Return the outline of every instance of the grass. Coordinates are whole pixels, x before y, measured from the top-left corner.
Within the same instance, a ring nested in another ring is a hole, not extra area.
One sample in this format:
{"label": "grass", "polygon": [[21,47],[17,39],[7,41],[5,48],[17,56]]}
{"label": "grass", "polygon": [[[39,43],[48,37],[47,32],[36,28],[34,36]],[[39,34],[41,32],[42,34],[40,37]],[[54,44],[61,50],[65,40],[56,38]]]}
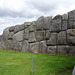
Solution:
{"label": "grass", "polygon": [[[72,75],[72,71],[73,67],[75,64],[75,56],[70,56],[56,55],[41,54],[37,53],[31,53],[17,52],[10,51],[0,50],[0,75]],[[33,59],[33,74],[32,71],[32,57]]]}

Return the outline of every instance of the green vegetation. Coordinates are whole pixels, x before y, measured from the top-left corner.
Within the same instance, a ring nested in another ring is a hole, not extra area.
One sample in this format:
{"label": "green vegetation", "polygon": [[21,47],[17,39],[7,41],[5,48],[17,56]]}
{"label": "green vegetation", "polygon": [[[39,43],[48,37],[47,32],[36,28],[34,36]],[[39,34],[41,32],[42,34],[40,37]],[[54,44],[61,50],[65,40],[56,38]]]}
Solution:
{"label": "green vegetation", "polygon": [[[42,54],[36,53],[31,53],[17,52],[10,51],[0,50],[0,75],[71,75],[72,73],[73,66],[75,65],[75,56],[69,56],[55,55]],[[33,59],[33,74],[32,71],[32,57]]]}

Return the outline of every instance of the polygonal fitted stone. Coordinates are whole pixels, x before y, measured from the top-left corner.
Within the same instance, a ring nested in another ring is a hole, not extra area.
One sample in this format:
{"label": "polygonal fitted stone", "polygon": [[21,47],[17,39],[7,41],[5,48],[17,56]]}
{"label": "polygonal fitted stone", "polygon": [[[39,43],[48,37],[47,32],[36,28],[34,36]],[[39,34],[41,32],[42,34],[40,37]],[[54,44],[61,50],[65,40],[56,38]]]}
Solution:
{"label": "polygonal fitted stone", "polygon": [[9,27],[9,31],[12,32],[14,31],[15,27],[13,26],[11,27]]}
{"label": "polygonal fitted stone", "polygon": [[62,16],[62,20],[68,20],[68,14],[63,14]]}
{"label": "polygonal fitted stone", "polygon": [[57,32],[61,31],[61,15],[59,15],[55,16],[52,20],[52,24],[50,28],[50,31],[53,32]]}
{"label": "polygonal fitted stone", "polygon": [[29,44],[27,40],[24,40],[22,44],[22,51],[24,52],[28,52],[29,50]]}
{"label": "polygonal fitted stone", "polygon": [[43,29],[44,21],[44,17],[42,16],[38,18],[36,22],[36,29],[38,30],[42,30]]}
{"label": "polygonal fitted stone", "polygon": [[39,42],[45,40],[45,31],[35,31],[36,41]]}
{"label": "polygonal fitted stone", "polygon": [[50,36],[50,32],[51,31],[47,30],[46,31],[45,39],[48,40],[49,40]]}
{"label": "polygonal fitted stone", "polygon": [[25,29],[31,25],[31,22],[24,22],[24,25]]}
{"label": "polygonal fitted stone", "polygon": [[70,46],[69,50],[70,48],[69,55],[75,56],[75,46]]}
{"label": "polygonal fitted stone", "polygon": [[24,24],[20,25],[16,25],[15,28],[14,33],[16,33],[20,31],[25,29]]}
{"label": "polygonal fitted stone", "polygon": [[71,47],[64,45],[66,46],[57,46],[57,53],[63,55],[68,55],[70,50],[68,49]]}
{"label": "polygonal fitted stone", "polygon": [[48,54],[56,54],[57,53],[56,50],[56,46],[48,46],[47,51]]}
{"label": "polygonal fitted stone", "polygon": [[24,31],[24,40],[28,40],[29,38],[29,31],[27,27]]}
{"label": "polygonal fitted stone", "polygon": [[40,53],[46,53],[47,48],[46,41],[41,41],[40,44]]}
{"label": "polygonal fitted stone", "polygon": [[43,29],[45,30],[49,30],[51,25],[52,17],[53,16],[48,16],[50,17],[45,17],[44,20]]}
{"label": "polygonal fitted stone", "polygon": [[14,32],[9,32],[8,36],[8,40],[13,40],[13,38]]}
{"label": "polygonal fitted stone", "polygon": [[13,40],[16,41],[20,42],[23,41],[24,34],[24,30],[23,30],[21,31],[20,31],[13,35]]}
{"label": "polygonal fitted stone", "polygon": [[30,50],[29,48],[30,52],[36,53],[39,53],[40,51],[40,43],[38,42],[34,43],[30,43]]}
{"label": "polygonal fitted stone", "polygon": [[67,32],[67,41],[69,45],[71,45],[75,46],[75,29],[68,29]]}
{"label": "polygonal fitted stone", "polygon": [[29,43],[33,43],[36,42],[35,33],[33,32],[29,32],[29,37],[28,41]]}
{"label": "polygonal fitted stone", "polygon": [[47,45],[49,46],[53,45],[54,47],[56,45],[57,33],[51,33],[49,40],[47,40]]}
{"label": "polygonal fitted stone", "polygon": [[71,11],[68,13],[69,17],[68,21],[69,23],[68,28],[70,29],[74,29],[75,27],[75,10],[74,10],[72,11]]}
{"label": "polygonal fitted stone", "polygon": [[62,30],[67,30],[67,21],[62,21]]}
{"label": "polygonal fitted stone", "polygon": [[67,37],[66,31],[62,31],[58,33],[57,36],[57,45],[63,45],[67,44],[67,40],[66,35]]}

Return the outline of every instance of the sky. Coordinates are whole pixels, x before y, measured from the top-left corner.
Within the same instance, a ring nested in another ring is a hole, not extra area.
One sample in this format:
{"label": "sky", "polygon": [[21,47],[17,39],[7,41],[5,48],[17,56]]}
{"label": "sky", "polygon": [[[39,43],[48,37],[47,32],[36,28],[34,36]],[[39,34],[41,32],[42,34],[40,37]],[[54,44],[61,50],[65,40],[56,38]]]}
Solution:
{"label": "sky", "polygon": [[38,17],[43,16],[54,16],[60,14],[61,15],[75,9],[75,0],[0,0],[0,35],[2,35],[4,29],[8,27],[17,25],[22,24],[25,22],[33,21],[37,19]]}

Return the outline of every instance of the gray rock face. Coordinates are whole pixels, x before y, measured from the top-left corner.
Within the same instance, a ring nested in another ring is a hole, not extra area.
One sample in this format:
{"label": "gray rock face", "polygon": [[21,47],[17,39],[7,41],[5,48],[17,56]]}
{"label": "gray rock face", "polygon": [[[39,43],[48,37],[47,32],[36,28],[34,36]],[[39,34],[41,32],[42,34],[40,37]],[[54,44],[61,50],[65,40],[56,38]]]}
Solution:
{"label": "gray rock face", "polygon": [[18,41],[19,42],[23,41],[24,30],[23,30],[19,32],[17,32],[17,33],[13,35],[13,41]]}
{"label": "gray rock face", "polygon": [[62,31],[67,30],[67,21],[62,21],[62,30],[64,30]]}
{"label": "gray rock face", "polygon": [[39,42],[45,40],[45,31],[35,31],[36,41]]}
{"label": "gray rock face", "polygon": [[67,31],[67,41],[69,45],[71,45],[75,46],[75,29],[70,29],[68,30]]}
{"label": "gray rock face", "polygon": [[57,38],[57,45],[63,45],[67,44],[67,41],[66,34],[67,36],[66,31],[62,31],[58,33]]}
{"label": "gray rock face", "polygon": [[49,40],[50,36],[50,32],[51,31],[47,30],[46,31],[45,39],[48,40]]}
{"label": "gray rock face", "polygon": [[0,35],[0,42],[3,41],[3,37],[4,36]]}
{"label": "gray rock face", "polygon": [[33,43],[36,42],[35,33],[33,32],[29,32],[29,37],[28,41],[29,43]]}
{"label": "gray rock face", "polygon": [[50,31],[51,30],[53,32],[57,32],[61,31],[61,17],[62,16],[58,15],[56,16],[52,19],[52,23]]}
{"label": "gray rock face", "polygon": [[15,28],[14,33],[16,33],[20,31],[25,29],[24,24],[22,25],[16,25]]}
{"label": "gray rock face", "polygon": [[42,30],[43,29],[44,21],[44,17],[42,16],[38,18],[36,22],[36,29],[38,30]]}
{"label": "gray rock face", "polygon": [[14,32],[9,32],[8,36],[8,40],[13,40],[13,38]]}
{"label": "gray rock face", "polygon": [[9,28],[10,33],[11,32],[14,32],[15,27],[13,26]]}
{"label": "gray rock face", "polygon": [[24,25],[25,29],[31,25],[31,22],[24,22]]}
{"label": "gray rock face", "polygon": [[29,48],[30,52],[36,53],[39,53],[40,52],[39,49],[40,51],[40,46],[39,42],[35,42],[37,43],[31,43],[30,46],[30,50]]}
{"label": "gray rock face", "polygon": [[71,11],[68,13],[69,17],[68,22],[69,20],[69,23],[68,28],[73,29],[75,28],[75,10],[74,10],[72,11]]}
{"label": "gray rock face", "polygon": [[24,30],[24,40],[28,40],[29,38],[29,32],[28,28]]}
{"label": "gray rock face", "polygon": [[46,41],[41,41],[40,44],[40,53],[46,53],[47,49]]}
{"label": "gray rock face", "polygon": [[69,55],[74,56],[75,56],[75,46],[70,46],[69,50],[70,48]]}
{"label": "gray rock face", "polygon": [[75,65],[72,73],[72,75],[75,75]]}
{"label": "gray rock face", "polygon": [[44,20],[43,29],[48,30],[49,30],[51,25],[52,17],[51,16],[49,17],[45,17]]}
{"label": "gray rock face", "polygon": [[55,46],[56,45],[57,33],[51,33],[50,38],[51,39],[47,40],[47,45],[49,46],[53,46],[51,45]]}
{"label": "gray rock face", "polygon": [[62,16],[62,20],[68,20],[68,14],[63,14]]}
{"label": "gray rock face", "polygon": [[27,40],[24,40],[22,44],[22,51],[24,52],[28,52],[29,50],[29,44]]}
{"label": "gray rock face", "polygon": [[48,54],[56,54],[57,53],[56,50],[56,46],[48,46],[47,51]]}
{"label": "gray rock face", "polygon": [[63,55],[68,55],[69,53],[69,46],[57,46],[57,53]]}

